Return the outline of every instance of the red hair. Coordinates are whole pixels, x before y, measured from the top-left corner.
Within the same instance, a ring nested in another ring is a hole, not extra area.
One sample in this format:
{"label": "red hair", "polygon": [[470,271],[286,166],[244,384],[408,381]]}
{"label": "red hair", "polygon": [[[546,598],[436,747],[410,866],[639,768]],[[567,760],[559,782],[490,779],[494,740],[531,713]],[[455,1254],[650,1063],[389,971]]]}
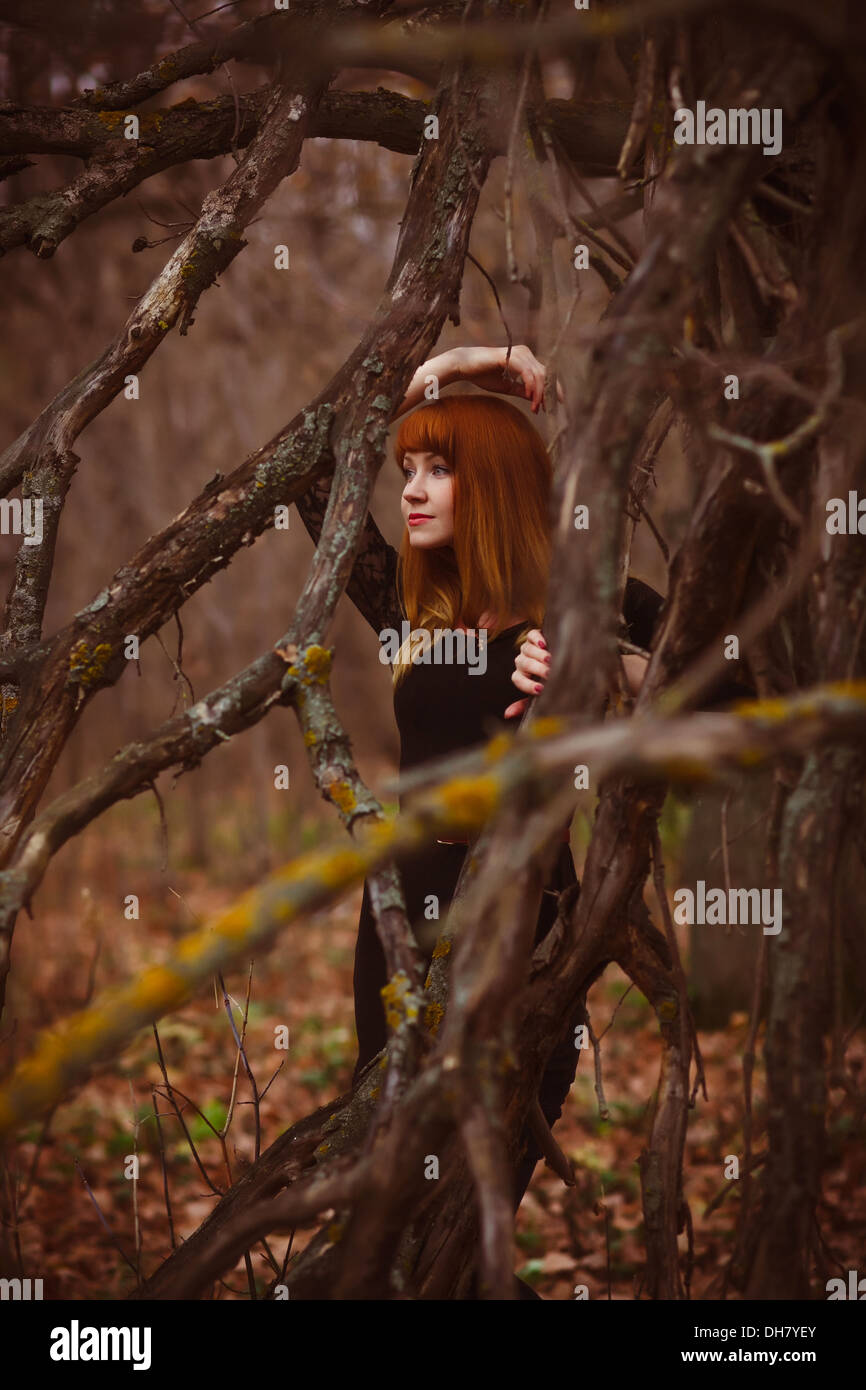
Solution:
{"label": "red hair", "polygon": [[[396,463],[401,470],[406,452],[426,452],[441,456],[453,470],[454,547],[413,548],[405,534],[399,555],[398,580],[402,603],[411,628],[455,627],[462,621],[473,627],[486,609],[496,615],[489,631],[490,641],[507,626],[504,620],[511,612],[527,616],[526,629],[541,625],[544,616],[550,560],[549,509],[552,471],[547,451],[539,433],[523,413],[504,399],[476,396],[451,396],[421,407],[402,420],[395,445]],[[408,669],[399,656],[395,664],[395,684]]]}

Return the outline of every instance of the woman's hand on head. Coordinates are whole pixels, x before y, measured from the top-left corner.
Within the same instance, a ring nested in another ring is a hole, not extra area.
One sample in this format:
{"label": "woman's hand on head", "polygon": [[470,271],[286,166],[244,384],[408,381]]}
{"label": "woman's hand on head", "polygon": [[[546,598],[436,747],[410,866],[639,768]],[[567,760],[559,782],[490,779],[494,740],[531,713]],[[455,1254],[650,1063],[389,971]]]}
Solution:
{"label": "woman's hand on head", "polygon": [[488,391],[521,397],[530,401],[535,414],[543,407],[546,376],[546,369],[526,345],[512,346],[510,356],[506,347],[460,347],[453,350],[457,378],[467,380]]}
{"label": "woman's hand on head", "polygon": [[[530,400],[533,414],[543,408],[546,377],[546,369],[526,345],[512,346],[510,355],[506,347],[466,346],[451,348],[425,362],[415,373],[400,404],[394,413],[394,418],[398,418],[427,399],[426,392],[431,375],[441,388],[460,380],[467,380],[488,391]],[[557,382],[557,396],[560,401],[565,399]]]}
{"label": "woman's hand on head", "polygon": [[[551,657],[541,630],[532,629],[527,635],[515,660],[515,668],[511,678],[514,685],[528,696],[540,694],[544,687],[544,681],[548,675]],[[504,718],[511,718],[522,714],[528,705],[528,698],[514,702],[504,712]]]}

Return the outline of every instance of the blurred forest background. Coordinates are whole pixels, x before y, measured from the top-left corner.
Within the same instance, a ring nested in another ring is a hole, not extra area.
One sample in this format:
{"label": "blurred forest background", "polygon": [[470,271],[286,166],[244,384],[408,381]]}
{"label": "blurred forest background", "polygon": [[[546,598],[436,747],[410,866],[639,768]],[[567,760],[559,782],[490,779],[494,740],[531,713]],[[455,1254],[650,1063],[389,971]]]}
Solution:
{"label": "blurred forest background", "polygon": [[[175,516],[216,472],[226,473],[270,437],[323,386],[358,341],[389,272],[413,159],[368,143],[308,138],[298,172],[274,193],[220,287],[202,297],[189,337],[171,334],[141,374],[139,400],[115,399],[75,446],[81,459],[63,518],[45,633],[91,599],[134,550]],[[20,1052],[37,1029],[164,953],[173,938],[300,850],[341,834],[335,813],[316,793],[292,711],[279,709],[179,779],[161,778],[166,823],[152,794],[112,808],[58,853],[16,938],[8,1014]],[[149,1032],[59,1109],[47,1128],[32,1127],[19,1149],[18,1240],[27,1272],[46,1278],[46,1297],[114,1297],[169,1249],[159,1152],[168,1157],[175,1239],[193,1229],[215,1200],[172,1118],[155,1125],[151,1087],[164,1081]],[[48,262],[20,250],[2,262],[4,330],[0,343],[0,415],[6,443],[107,343],[233,160],[227,157],[167,170],[84,223]],[[638,1156],[660,1055],[651,1010],[632,988],[603,1047],[609,1119],[601,1118],[585,1060],[556,1136],[581,1167],[580,1187],[568,1192],[541,1166],[521,1209],[515,1265],[551,1297],[571,1297],[571,1284],[587,1282],[593,1295],[631,1298],[641,1261]],[[313,548],[293,509],[289,532],[269,530],[188,601],[183,613],[183,680],[176,673],[177,625],[143,646],[140,664],[86,710],[55,770],[46,802],[164,718],[226,679],[286,631]],[[283,1055],[273,1049],[274,1027],[290,1028],[288,1060],[261,1105],[267,1139],[348,1085],[354,1058],[350,971],[360,891],[291,931],[252,970],[247,1025],[251,1057],[262,1088]],[[729,1218],[716,1155],[739,1150],[742,1054],[757,937],[704,927],[691,964],[710,1094],[690,1126],[685,1171],[697,1226],[694,1294],[710,1291]],[[53,38],[0,24],[0,100],[59,105],[110,77],[132,74],[189,39],[183,18],[160,0],[134,6],[69,4]],[[251,1112],[239,1105],[226,1140],[213,1134],[226,1123],[236,1049],[217,993],[167,1020],[159,1032],[171,1080],[203,1113],[187,1110],[192,1139],[217,1186],[249,1158]],[[721,880],[720,831],[724,804],[733,882],[761,882],[760,842],[753,829],[767,807],[766,783],[669,798],[663,821],[669,883]],[[344,597],[329,642],[337,649],[332,688],[363,778],[389,803],[398,749],[387,670],[370,631]],[[532,340],[527,287],[509,282],[502,219],[504,162],[499,160],[485,186],[470,248],[501,290],[502,316],[481,273],[467,264],[459,327],[449,326],[439,345],[505,342],[502,314],[516,343]],[[672,433],[663,447],[649,511],[673,552],[697,489],[684,441]],[[551,60],[542,73],[547,97],[631,95],[613,47],[601,45],[582,74]],[[591,274],[564,341],[560,370],[576,383],[608,291]],[[0,207],[61,184],[76,172],[80,161],[53,156],[0,182]],[[830,1186],[841,1213],[864,1177],[846,1150],[846,1121],[835,1132]],[[389,463],[378,480],[372,510],[387,540],[400,544],[399,479]],[[344,71],[338,86],[429,96],[427,85],[397,73]],[[636,532],[632,571],[665,592],[667,568],[658,545],[643,523]],[[624,992],[624,978],[611,969],[589,999],[597,1034],[611,1021]],[[174,87],[149,107],[229,93],[220,69]],[[0,536],[0,583],[10,582],[18,539]],[[827,1217],[854,1263],[859,1227]],[[262,70],[233,62],[237,92],[258,88]],[[124,1160],[133,1151],[144,1156],[137,1185],[123,1179]],[[578,815],[573,836],[578,871],[589,823]],[[133,892],[141,899],[141,920],[125,920],[122,901]],[[644,228],[638,213],[620,225],[637,248]],[[242,973],[227,980],[229,993],[243,1005],[248,979]],[[275,790],[274,767],[290,766],[290,790]],[[290,248],[290,269],[273,266],[278,243]],[[614,190],[613,180],[588,185],[602,203]],[[218,1296],[246,1296],[241,1273]],[[561,245],[564,292],[572,283],[565,245]],[[156,245],[133,255],[132,243],[143,236]],[[583,1218],[587,1196],[597,1203],[592,1223]],[[236,4],[238,20],[260,8]]]}

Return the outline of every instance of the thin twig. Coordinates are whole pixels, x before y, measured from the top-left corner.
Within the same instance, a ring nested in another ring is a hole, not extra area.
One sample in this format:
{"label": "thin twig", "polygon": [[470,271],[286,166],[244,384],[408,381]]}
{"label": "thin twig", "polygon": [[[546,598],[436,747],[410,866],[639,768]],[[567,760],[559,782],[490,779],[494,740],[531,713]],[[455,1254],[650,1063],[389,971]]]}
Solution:
{"label": "thin twig", "polygon": [[261,1126],[260,1099],[256,1081],[244,1047],[253,966],[251,962],[249,970],[246,1006],[243,1012],[242,1034],[239,1034],[235,1025],[227,992],[222,974],[217,977],[223,994],[223,1001],[234,1037],[250,1084],[253,1100],[255,1123],[255,1159],[259,1159],[261,1148]]}
{"label": "thin twig", "polygon": [[32,1188],[36,1177],[39,1161],[49,1134],[51,1124],[56,1111],[56,1106],[48,1114],[42,1126],[31,1161],[30,1167],[21,1192],[21,1203],[25,1202]]}
{"label": "thin twig", "polygon": [[279,1074],[286,1062],[283,1059],[279,1064],[275,1071],[261,1092],[259,1098],[261,1101],[265,1097],[273,1082]]}
{"label": "thin twig", "polygon": [[[175,1099],[175,1090],[169,1080],[157,1028],[154,1023],[152,1027],[156,1043],[158,1062],[166,1085],[166,1097],[174,1110],[182,1129],[196,1164],[206,1184],[215,1195],[220,1197],[224,1194],[212,1181],[203,1165],[189,1131],[182,1113]],[[202,1112],[198,1111],[200,1115],[216,1134],[219,1133]],[[187,1101],[197,1110],[192,1101]],[[176,1094],[184,1095],[179,1090]]]}
{"label": "thin twig", "polygon": [[131,1077],[128,1078],[133,1124],[133,1172],[132,1179],[135,1255],[138,1286],[141,1287],[141,1265],[142,1249],[138,1194],[138,1134],[140,1123],[137,1114]]}
{"label": "thin twig", "polygon": [[[734,843],[744,835],[750,832],[763,822],[769,814],[769,810],[766,810],[735,834],[727,836],[727,844],[730,845]],[[722,846],[720,845],[713,850],[708,857],[711,863],[722,851]]]}
{"label": "thin twig", "polygon": [[604,1093],[600,1044],[600,1040],[594,1035],[588,1012],[584,1013],[586,1024],[594,1055],[594,1070],[595,1078],[594,1087],[597,1098],[600,1118],[604,1120],[609,1120],[610,1114]]}
{"label": "thin twig", "polygon": [[755,189],[757,195],[762,196],[784,208],[799,215],[812,216],[813,208],[806,204],[801,203],[776,188],[765,179],[756,184]]}
{"label": "thin twig", "polygon": [[161,1118],[157,1103],[157,1092],[156,1087],[152,1085],[152,1102],[157,1131],[163,1186],[163,1190],[169,1229],[169,1233],[172,1250],[176,1249],[177,1245],[170,1194],[164,1139],[161,1123]]}
{"label": "thin twig", "polygon": [[666,564],[670,563],[670,555],[669,548],[665,540],[644,503],[640,502],[640,511],[647,524],[663,555]]}
{"label": "thin twig", "polygon": [[606,1034],[612,1027],[618,1012],[627,996],[635,986],[633,981],[630,981],[626,989],[620,997],[615,1006],[610,1021],[599,1036],[598,1041],[600,1043]]}
{"label": "thin twig", "polygon": [[154,778],[149,780],[147,784],[153,792],[159,810],[162,857],[161,871],[165,872],[168,868],[169,846],[167,820],[163,801]]}
{"label": "thin twig", "polygon": [[[630,247],[631,254],[624,254],[597,233],[592,223],[567,209],[568,222],[573,232],[587,237],[606,255],[628,273],[635,267],[635,254]],[[585,185],[578,174],[570,157],[560,142],[559,147],[558,162],[562,163],[575,185],[585,190]],[[594,209],[597,215],[602,211],[596,202]],[[616,232],[617,240],[622,241],[622,235]]]}
{"label": "thin twig", "polygon": [[[734,1189],[734,1185],[730,1180],[726,1180],[704,1209],[702,1219],[705,1219],[720,1207]],[[747,1164],[744,1156],[743,1162],[740,1166],[741,1175],[745,1178],[746,1174],[751,1174],[766,1162],[768,1155],[768,1151],[764,1151],[751,1157]]]}
{"label": "thin twig", "polygon": [[124,1249],[112,1230],[101,1209],[99,1204],[85,1176],[77,1156],[74,1163],[101,1223],[113,1245],[136,1276],[137,1282],[140,1282],[139,1271]]}
{"label": "thin twig", "polygon": [[510,357],[513,346],[513,336],[506,319],[498,290],[494,280],[484,267],[473,254],[467,251],[466,259],[473,263],[490,285],[508,341],[506,360],[506,366]]}
{"label": "thin twig", "polygon": [[[596,225],[605,227],[620,247],[633,268],[638,258],[638,253],[627,237],[608,214],[607,205],[600,205],[565,149],[560,138],[554,135],[552,139],[556,144],[558,152],[556,160],[558,176],[560,162],[566,162],[567,171],[578,192],[588,204],[593,214],[593,218],[580,218],[581,226],[594,228]],[[567,206],[563,187],[562,194]]]}
{"label": "thin twig", "polygon": [[[158,642],[168,659],[174,671],[174,679],[185,684],[188,688],[192,703],[196,702],[192,685],[180,665],[183,641],[183,631],[177,611],[175,617],[179,629],[178,646],[178,655],[174,658],[166,647],[159,632],[154,634]],[[181,686],[179,685],[171,712],[173,716],[177,707]]]}
{"label": "thin twig", "polygon": [[798,528],[803,526],[803,518],[782,490],[775,469],[776,460],[795,452],[816,435],[825,422],[830,406],[841,392],[844,379],[844,359],[840,343],[841,329],[833,329],[827,339],[828,376],[826,384],[815,410],[783,439],[769,442],[760,442],[724,430],[714,424],[709,427],[708,434],[713,440],[735,450],[752,454],[760,461],[769,492],[787,519]]}

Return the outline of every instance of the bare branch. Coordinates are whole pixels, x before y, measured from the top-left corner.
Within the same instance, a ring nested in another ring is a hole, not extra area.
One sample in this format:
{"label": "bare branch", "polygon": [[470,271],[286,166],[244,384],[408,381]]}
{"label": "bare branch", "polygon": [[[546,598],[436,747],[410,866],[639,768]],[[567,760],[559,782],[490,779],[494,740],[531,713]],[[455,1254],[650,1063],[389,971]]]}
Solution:
{"label": "bare branch", "polygon": [[722,429],[714,424],[707,430],[711,439],[732,449],[751,454],[759,459],[769,492],[787,519],[798,528],[803,525],[803,519],[783,491],[776,473],[776,461],[795,452],[813,439],[825,424],[830,407],[841,393],[844,377],[844,359],[841,348],[842,330],[836,329],[829,334],[827,342],[828,374],[826,386],[815,409],[791,432],[782,439],[769,442],[759,442]]}

